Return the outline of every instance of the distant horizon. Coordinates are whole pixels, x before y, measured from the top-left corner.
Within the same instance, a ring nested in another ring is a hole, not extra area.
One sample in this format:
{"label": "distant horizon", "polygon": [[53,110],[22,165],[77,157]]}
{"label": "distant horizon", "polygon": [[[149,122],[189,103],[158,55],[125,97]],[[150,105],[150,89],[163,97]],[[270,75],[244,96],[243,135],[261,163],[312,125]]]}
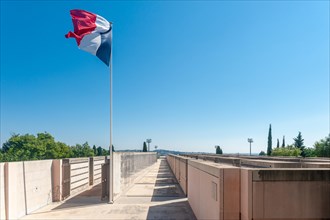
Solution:
{"label": "distant horizon", "polygon": [[[193,151],[181,150],[174,150],[174,147],[168,146],[161,148],[157,148],[160,149],[168,150],[172,151],[191,152],[201,152],[210,153],[215,152],[214,146],[209,146],[199,147],[195,146]],[[87,140],[79,143],[67,143],[58,139],[58,138],[54,137],[56,141],[63,142],[68,145],[70,146],[74,146],[77,144],[82,144],[86,142],[92,147],[94,146],[101,147],[108,150],[109,148],[108,146],[104,146],[92,143]],[[123,147],[120,146],[119,150],[124,150],[122,151],[128,150],[137,150],[140,148],[138,147]],[[312,148],[316,142],[321,141],[319,140],[323,139],[327,137],[326,134],[324,137],[319,139],[315,141],[312,145],[308,146],[305,143],[305,147],[310,148]],[[249,146],[247,143],[246,147],[248,148],[246,153],[245,151],[241,152],[239,151],[231,153],[233,154],[241,153],[244,154],[249,154]],[[262,151],[266,152],[267,150],[267,143],[265,143],[264,149],[258,147],[258,149],[262,149],[258,152],[255,152],[255,154],[258,154]],[[294,144],[293,139],[290,143],[286,138],[285,140],[286,142],[286,146]],[[276,138],[275,140],[273,139],[272,149],[276,148]],[[0,148],[2,148],[2,146],[10,137],[9,138],[5,140],[1,139],[1,143]],[[30,133],[20,134],[18,135],[27,135],[25,134],[35,135],[38,133],[44,133],[42,132],[38,132],[34,134]],[[140,143],[141,147],[141,151],[143,147],[143,142]],[[227,149],[223,146],[219,146],[224,150]],[[207,151],[208,150],[202,151],[198,149],[200,149],[210,149]],[[280,147],[282,143],[282,139],[280,139]],[[150,148],[154,149],[155,145],[150,147]],[[252,145],[252,155],[253,153],[253,143]],[[116,149],[118,146],[116,145],[114,145]],[[13,132],[11,135],[14,134]],[[45,132],[48,133],[50,132]],[[19,133],[14,133],[17,134]]]}
{"label": "distant horizon", "polygon": [[[158,149],[151,148],[150,152],[160,151],[162,150],[166,151],[170,151],[184,153],[211,153],[215,154],[216,150],[214,147],[214,151],[200,151],[202,150],[183,151],[169,146],[168,148],[156,148]],[[69,144],[57,139],[55,136],[55,141],[62,142],[70,146],[74,146],[78,144],[82,145],[83,144],[87,142],[88,144],[91,148],[95,145],[96,147],[100,147],[106,150],[109,150],[109,147],[100,146],[100,145],[91,144],[91,143],[87,141],[81,142],[83,143]],[[140,148],[125,148],[127,149],[119,148],[118,150],[117,146],[114,145],[115,152],[116,151],[120,151],[118,152],[125,151],[142,151],[143,149],[143,141]],[[223,151],[223,154],[233,154],[250,155],[250,153],[249,151],[245,152],[226,152],[224,148],[220,146]],[[251,151],[251,155],[260,155],[258,154],[262,151],[267,152],[267,147],[265,147],[265,149],[258,152],[254,152],[252,146]],[[273,144],[273,149],[277,148],[276,147],[276,145],[274,146]],[[25,134],[17,134],[20,135],[27,135]],[[36,137],[36,134],[28,134],[31,135],[35,135]],[[2,148],[3,142],[0,147],[1,148]],[[290,145],[292,144],[286,144],[286,146]],[[280,146],[281,148],[281,143],[283,142],[280,142]],[[48,133],[51,135],[53,134]],[[7,139],[5,142],[8,141]]]}

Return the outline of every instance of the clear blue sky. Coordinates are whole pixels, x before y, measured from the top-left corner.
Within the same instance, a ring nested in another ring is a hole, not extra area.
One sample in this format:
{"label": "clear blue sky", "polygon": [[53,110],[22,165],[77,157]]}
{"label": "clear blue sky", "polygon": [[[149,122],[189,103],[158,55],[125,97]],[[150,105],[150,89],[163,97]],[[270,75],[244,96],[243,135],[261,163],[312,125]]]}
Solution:
{"label": "clear blue sky", "polygon": [[64,38],[65,33],[73,29],[69,9],[82,9],[96,13],[113,22],[113,143],[117,149],[141,149],[146,138],[152,138],[152,150],[155,144],[160,148],[173,150],[215,152],[214,145],[220,145],[225,152],[249,152],[247,137],[253,137],[253,152],[266,151],[269,123],[273,126],[273,145],[285,135],[287,144],[291,144],[300,130],[308,147],[329,133],[329,1],[323,1],[212,1],[208,2],[196,1],[121,2],[95,1],[2,1],[1,6],[1,143],[6,142],[12,133],[33,134],[46,131],[54,135],[56,139],[71,145],[87,141],[92,145],[107,147],[109,142],[109,70],[98,58],[78,49],[74,40]]}

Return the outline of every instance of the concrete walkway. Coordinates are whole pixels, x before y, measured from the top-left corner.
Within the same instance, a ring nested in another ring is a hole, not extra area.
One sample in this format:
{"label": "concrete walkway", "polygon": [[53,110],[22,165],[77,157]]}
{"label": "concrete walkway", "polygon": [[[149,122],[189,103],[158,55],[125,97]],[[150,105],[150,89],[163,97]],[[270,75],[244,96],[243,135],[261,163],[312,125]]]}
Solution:
{"label": "concrete walkway", "polygon": [[158,162],[148,169],[147,173],[136,180],[134,184],[111,205],[101,201],[101,185],[97,185],[91,189],[60,203],[55,203],[45,207],[33,213],[23,217],[23,219],[175,219],[184,220],[182,219],[192,220],[196,219],[187,200],[169,167],[165,159],[158,159]]}

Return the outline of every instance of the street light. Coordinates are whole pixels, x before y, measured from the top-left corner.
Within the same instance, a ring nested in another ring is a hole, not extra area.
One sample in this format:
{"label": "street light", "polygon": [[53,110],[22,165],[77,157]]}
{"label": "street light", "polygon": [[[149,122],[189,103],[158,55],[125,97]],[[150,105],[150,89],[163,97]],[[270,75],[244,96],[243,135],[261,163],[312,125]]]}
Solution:
{"label": "street light", "polygon": [[253,139],[251,138],[249,138],[247,139],[250,144],[250,157],[251,155],[251,143],[253,143]]}
{"label": "street light", "polygon": [[150,144],[152,141],[152,139],[146,139],[146,141],[148,144],[148,153],[150,150]]}

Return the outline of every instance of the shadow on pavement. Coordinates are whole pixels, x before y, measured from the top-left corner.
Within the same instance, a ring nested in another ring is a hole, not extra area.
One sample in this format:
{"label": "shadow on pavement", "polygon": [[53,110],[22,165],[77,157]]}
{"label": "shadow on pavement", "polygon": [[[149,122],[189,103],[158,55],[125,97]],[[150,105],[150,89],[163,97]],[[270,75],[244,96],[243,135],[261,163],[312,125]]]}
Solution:
{"label": "shadow on pavement", "polygon": [[96,185],[90,189],[76,195],[66,200],[60,205],[56,207],[53,209],[51,210],[56,210],[70,208],[86,206],[91,206],[105,203],[108,201],[102,201],[101,198],[101,183],[97,185]]}
{"label": "shadow on pavement", "polygon": [[170,169],[167,162],[164,158],[160,164],[151,201],[154,202],[159,202],[164,203],[150,206],[148,210],[147,219],[162,219],[195,220],[196,218],[183,192],[174,175]]}

